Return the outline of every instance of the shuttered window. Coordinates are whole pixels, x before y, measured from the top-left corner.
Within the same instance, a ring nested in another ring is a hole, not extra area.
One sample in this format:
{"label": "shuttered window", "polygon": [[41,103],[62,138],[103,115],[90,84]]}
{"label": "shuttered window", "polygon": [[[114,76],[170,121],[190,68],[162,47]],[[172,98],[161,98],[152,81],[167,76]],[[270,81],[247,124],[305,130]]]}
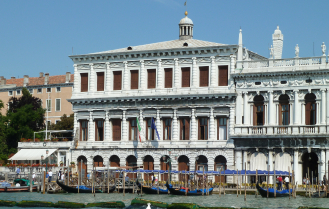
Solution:
{"label": "shuttered window", "polygon": [[185,67],[181,68],[182,72],[182,87],[190,87],[190,67]]}
{"label": "shuttered window", "polygon": [[190,136],[190,119],[188,118],[182,118],[180,121],[180,140],[188,140],[190,139],[189,134]]}
{"label": "shuttered window", "polygon": [[138,81],[139,74],[138,70],[132,70],[130,71],[131,75],[131,89],[138,89],[139,84]]}
{"label": "shuttered window", "polygon": [[165,73],[165,88],[172,88],[172,68],[166,68],[164,69]]}
{"label": "shuttered window", "polygon": [[104,72],[97,72],[97,91],[104,91]]}
{"label": "shuttered window", "polygon": [[156,69],[149,69],[147,70],[148,72],[148,87],[149,89],[154,88],[156,88]]}
{"label": "shuttered window", "polygon": [[208,140],[208,118],[199,118],[199,140]]}
{"label": "shuttered window", "polygon": [[80,74],[81,78],[81,92],[88,92],[88,73],[82,73]]}
{"label": "shuttered window", "polygon": [[171,131],[172,133],[171,128],[172,130],[171,126],[172,120],[171,118],[166,118],[164,119],[163,120],[163,140],[171,140]]}
{"label": "shuttered window", "polygon": [[202,66],[204,67],[199,67],[200,73],[200,87],[207,86],[208,86],[209,78],[209,67],[207,66]]}
{"label": "shuttered window", "polygon": [[88,139],[88,121],[86,120],[81,120],[80,123],[80,141],[87,141]]}
{"label": "shuttered window", "polygon": [[55,100],[55,111],[61,111],[61,99],[59,98]]}
{"label": "shuttered window", "polygon": [[219,117],[221,118],[218,118],[217,125],[218,125],[217,140],[227,140],[227,118],[223,117]]}
{"label": "shuttered window", "polygon": [[221,86],[227,86],[228,84],[228,66],[226,65],[224,66],[218,66],[219,71],[218,72],[219,77],[219,81],[218,85]]}
{"label": "shuttered window", "polygon": [[113,141],[121,141],[121,120],[119,119],[115,119],[113,120],[112,121],[112,125]]}
{"label": "shuttered window", "polygon": [[104,141],[104,120],[95,120],[95,141]]}
{"label": "shuttered window", "polygon": [[113,74],[113,90],[121,90],[122,82],[122,71],[114,71]]}

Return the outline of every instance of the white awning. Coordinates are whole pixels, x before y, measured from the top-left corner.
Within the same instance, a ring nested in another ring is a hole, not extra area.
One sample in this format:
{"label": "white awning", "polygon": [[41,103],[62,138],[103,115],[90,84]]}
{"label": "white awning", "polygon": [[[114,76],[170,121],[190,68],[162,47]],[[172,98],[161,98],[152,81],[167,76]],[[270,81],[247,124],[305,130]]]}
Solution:
{"label": "white awning", "polygon": [[58,149],[21,149],[21,150],[17,152],[17,153],[13,156],[8,160],[41,160],[41,157],[43,154],[44,158],[45,160],[47,155],[46,153],[46,150],[49,150],[48,157]]}

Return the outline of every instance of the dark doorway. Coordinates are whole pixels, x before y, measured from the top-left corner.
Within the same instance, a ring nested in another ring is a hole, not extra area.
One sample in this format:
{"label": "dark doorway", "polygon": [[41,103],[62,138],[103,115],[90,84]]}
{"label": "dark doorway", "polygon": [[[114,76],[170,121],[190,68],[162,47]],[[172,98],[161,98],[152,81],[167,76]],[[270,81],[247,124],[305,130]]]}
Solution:
{"label": "dark doorway", "polygon": [[[226,170],[226,165],[227,161],[225,157],[220,155],[215,158],[215,166],[214,164],[215,171],[221,172],[225,170]],[[226,179],[224,175],[220,175],[222,176],[215,176],[215,182],[219,182],[226,183]]]}
{"label": "dark doorway", "polygon": [[317,155],[313,152],[309,153],[308,152],[303,154],[302,159],[303,166],[302,170],[302,180],[304,177],[309,179],[311,184],[312,183],[312,181],[314,185],[317,177],[318,179],[318,159]]}
{"label": "dark doorway", "polygon": [[[143,169],[146,170],[154,170],[154,160],[152,156],[148,155],[144,157],[143,164]],[[151,175],[152,175],[154,174],[149,174],[145,173],[144,176],[144,180],[151,180]]]}
{"label": "dark doorway", "polygon": [[[169,163],[168,161],[169,157],[170,156],[166,155],[160,158],[160,168],[161,170],[165,170],[169,171],[170,167],[169,169]],[[163,179],[160,180],[165,181],[167,181],[168,177],[168,173],[163,173],[165,174],[159,174],[163,176]]]}
{"label": "dark doorway", "polygon": [[77,160],[78,161],[77,165],[78,163],[78,170],[80,174],[81,172],[84,177],[85,179],[87,175],[87,160],[85,156],[79,156]]}
{"label": "dark doorway", "polygon": [[[135,156],[131,155],[127,157],[126,160],[126,166],[129,166],[129,168],[127,169],[132,170],[136,170],[137,166],[137,158]],[[136,180],[137,176],[137,173],[129,173],[126,175],[130,178],[135,178]]]}
{"label": "dark doorway", "polygon": [[100,156],[98,155],[94,157],[94,167],[103,167],[103,158]]}
{"label": "dark doorway", "polygon": [[[187,156],[183,155],[179,157],[178,160],[178,170],[181,171],[189,171],[189,158]],[[179,181],[185,181],[185,174],[179,174]],[[188,179],[188,175],[186,175],[187,177]]]}

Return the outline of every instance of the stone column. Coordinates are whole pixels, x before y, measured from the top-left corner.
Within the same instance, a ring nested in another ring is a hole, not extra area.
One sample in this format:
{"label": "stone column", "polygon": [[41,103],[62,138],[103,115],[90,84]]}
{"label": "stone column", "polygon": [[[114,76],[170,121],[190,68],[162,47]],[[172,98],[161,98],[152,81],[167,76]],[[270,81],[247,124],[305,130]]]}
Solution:
{"label": "stone column", "polygon": [[180,88],[180,71],[178,63],[178,58],[174,58],[174,87],[176,88]]}
{"label": "stone column", "polygon": [[145,66],[144,64],[144,60],[140,60],[140,85],[142,90],[146,90],[147,88],[146,72]]}
{"label": "stone column", "polygon": [[177,116],[177,109],[174,109],[173,119],[172,140],[175,141],[179,141],[179,133],[178,129],[179,131]]}
{"label": "stone column", "polygon": [[77,114],[79,113],[75,112],[74,113],[74,131],[73,129],[74,133],[73,131],[74,137],[75,137],[77,133],[79,126],[77,118]]}
{"label": "stone column", "polygon": [[90,65],[89,63],[90,67],[90,71],[89,86],[89,92],[94,92],[95,90],[95,74],[93,65],[95,65],[91,63]]}
{"label": "stone column", "polygon": [[240,150],[235,150],[235,170],[239,170],[239,171],[243,169],[242,165],[243,161],[242,156],[242,151]]}
{"label": "stone column", "polygon": [[243,104],[244,112],[244,125],[248,125],[246,126],[250,125],[250,109],[248,103],[248,92],[243,92],[244,94],[244,106]]}
{"label": "stone column", "polygon": [[326,96],[326,119],[327,117],[326,122],[326,123],[328,127],[329,117],[329,100],[328,102],[329,98],[329,91],[328,89]]}
{"label": "stone column", "polygon": [[196,141],[198,137],[197,136],[197,128],[196,121],[195,112],[195,108],[192,108],[191,113],[192,111],[191,118],[191,133],[190,140],[192,141]]}
{"label": "stone column", "polygon": [[320,177],[319,182],[323,179],[323,175],[325,175],[326,165],[325,167],[326,163],[325,165],[326,158],[325,160],[326,156],[325,149],[323,149],[325,148],[321,149],[321,153],[320,166],[320,170],[319,175]]}
{"label": "stone column", "polygon": [[[214,158],[213,157],[209,157],[208,160],[208,171],[214,171]],[[208,178],[208,179],[213,181],[214,183],[214,179],[215,180],[213,175],[209,175]]]}
{"label": "stone column", "polygon": [[229,133],[228,138],[230,138],[230,135],[233,134],[234,134],[234,117],[235,119],[234,110],[234,106],[230,106],[230,110],[229,121]]}
{"label": "stone column", "polygon": [[[154,170],[160,170],[161,169],[160,164],[160,158],[158,157],[154,157]],[[158,175],[158,181],[160,179]],[[154,174],[157,175],[157,173]]]}
{"label": "stone column", "polygon": [[[243,151],[243,161],[241,162],[243,162],[242,166],[243,170],[248,170],[248,152],[247,151]],[[244,179],[244,178],[243,176],[243,181],[242,182],[246,183]],[[248,178],[250,177],[247,177],[247,181],[248,183]]]}
{"label": "stone column", "polygon": [[211,74],[210,72],[211,77],[210,82],[211,82],[210,86],[213,87],[219,86],[218,85],[218,78],[217,73],[218,71],[217,66],[215,62],[215,56],[211,56],[210,59],[211,57]]}
{"label": "stone column", "polygon": [[215,121],[213,111],[213,107],[211,107],[210,110],[209,125],[209,140],[216,140],[215,133],[215,129],[216,129],[215,125]]}
{"label": "stone column", "polygon": [[122,117],[122,137],[121,141],[128,141],[128,135],[127,131],[128,131],[127,125],[126,114],[126,110],[123,110]]}
{"label": "stone column", "polygon": [[109,119],[109,112],[110,111],[106,110],[105,115],[105,137],[104,141],[112,141],[111,138],[111,133],[110,128],[111,130]]}
{"label": "stone column", "polygon": [[236,125],[242,125],[242,115],[243,107],[242,109],[243,104],[242,99],[242,92],[237,92],[236,105]]}
{"label": "stone column", "polygon": [[295,173],[295,181],[299,182],[298,183],[298,184],[302,184],[302,173],[299,172],[298,163],[298,149],[294,149],[293,162],[293,169]]}
{"label": "stone column", "polygon": [[234,55],[230,55],[230,72],[233,73],[234,73],[236,60],[236,56]]}
{"label": "stone column", "polygon": [[92,109],[89,113],[89,118],[88,131],[89,135],[88,137],[88,141],[95,141],[95,135],[94,130],[95,130],[93,118],[93,112]]}
{"label": "stone column", "polygon": [[301,102],[301,125],[305,125],[305,102]]}
{"label": "stone column", "polygon": [[105,90],[108,94],[112,89],[111,87],[112,83],[112,79],[111,81],[112,73],[110,67],[110,63],[108,62],[106,62],[106,76],[105,83],[106,81],[105,86]]}
{"label": "stone column", "polygon": [[80,74],[78,72],[78,65],[76,64],[72,65],[74,66],[74,86],[73,90],[75,94],[76,93],[80,92],[81,88],[80,90],[80,82],[81,84],[80,78]]}
{"label": "stone column", "polygon": [[123,90],[129,90],[129,85],[130,87],[129,82],[129,74],[127,61],[122,62],[124,63],[124,67],[123,78]]}
{"label": "stone column", "polygon": [[196,60],[196,57],[193,57],[192,60],[192,87],[197,88],[195,87],[199,87],[198,76],[198,72]]}
{"label": "stone column", "polygon": [[321,89],[321,125],[325,125],[326,123],[326,96],[325,98],[326,94],[325,93],[326,89]]}
{"label": "stone column", "polygon": [[[161,132],[162,129],[160,115],[160,109],[157,109],[156,120],[156,125],[159,136],[160,137],[159,140],[163,140],[163,138],[161,134],[162,134],[162,130]],[[158,139],[158,137],[156,133],[155,134],[155,138]]]}
{"label": "stone column", "polygon": [[144,133],[145,133],[144,130],[144,122],[143,115],[143,111],[144,110],[140,109],[139,120],[139,125],[140,123],[141,132],[144,134],[141,134],[141,136],[142,140],[146,140],[145,137],[146,137]]}
{"label": "stone column", "polygon": [[158,62],[157,77],[157,83],[156,87],[159,89],[163,89],[164,88],[163,81],[163,74],[162,63],[161,59],[158,59],[157,62]]}
{"label": "stone column", "polygon": [[[268,152],[268,162],[269,170],[272,171],[273,171],[273,152],[274,151],[270,150]],[[270,176],[269,181],[270,184],[273,184],[273,176]]]}
{"label": "stone column", "polygon": [[275,106],[273,102],[273,91],[268,91],[269,98],[268,105],[268,124],[271,126],[275,125]]}
{"label": "stone column", "polygon": [[296,125],[300,123],[299,116],[300,115],[299,112],[300,112],[299,109],[299,104],[300,106],[298,99],[298,90],[294,90],[294,115],[293,117],[294,121],[294,125]]}

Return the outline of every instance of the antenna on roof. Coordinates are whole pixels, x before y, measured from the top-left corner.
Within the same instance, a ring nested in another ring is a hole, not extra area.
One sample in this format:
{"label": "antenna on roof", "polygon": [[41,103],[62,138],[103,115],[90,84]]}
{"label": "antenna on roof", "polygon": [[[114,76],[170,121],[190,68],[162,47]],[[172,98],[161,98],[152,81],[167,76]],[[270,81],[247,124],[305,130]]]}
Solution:
{"label": "antenna on roof", "polygon": [[73,54],[73,46],[72,48],[72,56]]}

